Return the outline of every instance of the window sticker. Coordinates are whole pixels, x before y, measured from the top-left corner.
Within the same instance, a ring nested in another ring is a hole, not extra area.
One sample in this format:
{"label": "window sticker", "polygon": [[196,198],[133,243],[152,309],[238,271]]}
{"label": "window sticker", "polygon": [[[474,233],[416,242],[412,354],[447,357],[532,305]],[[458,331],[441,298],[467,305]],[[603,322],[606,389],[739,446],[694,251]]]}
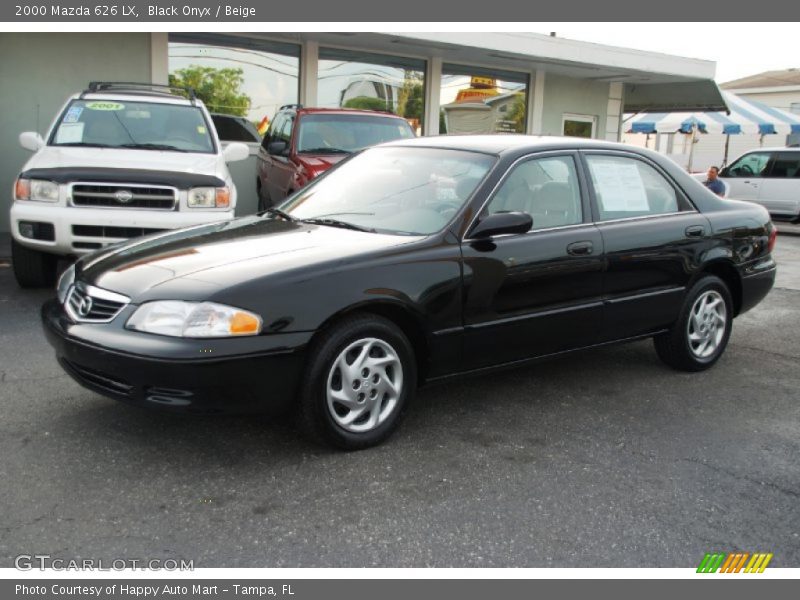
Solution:
{"label": "window sticker", "polygon": [[649,206],[646,190],[638,168],[636,164],[628,162],[592,160],[590,164],[595,186],[602,199],[603,210],[610,212],[632,212],[649,211]]}
{"label": "window sticker", "polygon": [[119,111],[125,109],[125,105],[120,103],[99,101],[90,102],[85,105],[86,109],[101,111]]}
{"label": "window sticker", "polygon": [[83,107],[77,106],[71,106],[68,110],[62,122],[67,124],[71,123],[75,123],[79,121],[80,116],[83,111]]}
{"label": "window sticker", "polygon": [[56,144],[61,144],[78,143],[83,141],[84,123],[81,122],[69,123],[64,122],[58,129],[55,141]]}
{"label": "window sticker", "polygon": [[201,125],[199,125],[198,124],[197,129],[198,134],[205,134],[207,130],[205,129],[207,128]]}

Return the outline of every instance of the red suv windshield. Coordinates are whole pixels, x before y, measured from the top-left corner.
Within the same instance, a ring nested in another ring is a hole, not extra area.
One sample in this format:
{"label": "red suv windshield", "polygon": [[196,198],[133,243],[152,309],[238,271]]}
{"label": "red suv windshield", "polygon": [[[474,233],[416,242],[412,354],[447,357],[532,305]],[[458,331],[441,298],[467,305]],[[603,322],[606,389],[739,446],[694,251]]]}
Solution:
{"label": "red suv windshield", "polygon": [[340,153],[351,153],[380,143],[414,137],[414,133],[408,122],[401,118],[366,114],[335,114],[315,113],[302,116],[298,133],[297,152],[311,154]]}

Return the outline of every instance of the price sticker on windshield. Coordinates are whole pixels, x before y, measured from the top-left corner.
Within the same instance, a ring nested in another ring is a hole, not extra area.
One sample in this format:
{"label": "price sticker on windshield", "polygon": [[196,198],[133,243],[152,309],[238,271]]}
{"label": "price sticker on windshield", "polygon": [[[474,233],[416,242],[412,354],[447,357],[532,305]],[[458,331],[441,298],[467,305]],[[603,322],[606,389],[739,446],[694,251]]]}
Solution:
{"label": "price sticker on windshield", "polygon": [[85,104],[86,108],[91,110],[104,111],[119,111],[124,109],[125,105],[120,103],[110,102],[104,102],[96,101]]}

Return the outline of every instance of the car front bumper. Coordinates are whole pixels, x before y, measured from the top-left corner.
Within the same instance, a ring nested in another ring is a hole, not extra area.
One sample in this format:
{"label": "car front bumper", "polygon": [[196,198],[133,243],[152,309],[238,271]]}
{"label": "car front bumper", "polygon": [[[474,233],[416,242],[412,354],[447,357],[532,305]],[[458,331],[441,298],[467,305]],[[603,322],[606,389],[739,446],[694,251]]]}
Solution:
{"label": "car front bumper", "polygon": [[45,334],[64,370],[81,385],[102,395],[128,403],[179,412],[204,413],[279,413],[290,407],[295,397],[304,366],[305,348],[311,336],[311,332],[278,334],[245,338],[210,340],[172,338],[124,330],[124,323],[129,315],[121,314],[111,323],[99,324],[74,323],[59,302],[54,299],[44,304],[41,312]]}
{"label": "car front bumper", "polygon": [[[54,205],[42,202],[24,201],[14,201],[11,208],[11,230],[13,238],[20,244],[29,248],[60,255],[82,255],[111,244],[150,233],[228,220],[234,218],[234,210],[163,210],[90,208]],[[52,227],[52,234],[45,239],[35,239],[21,236],[20,222],[45,224]]]}

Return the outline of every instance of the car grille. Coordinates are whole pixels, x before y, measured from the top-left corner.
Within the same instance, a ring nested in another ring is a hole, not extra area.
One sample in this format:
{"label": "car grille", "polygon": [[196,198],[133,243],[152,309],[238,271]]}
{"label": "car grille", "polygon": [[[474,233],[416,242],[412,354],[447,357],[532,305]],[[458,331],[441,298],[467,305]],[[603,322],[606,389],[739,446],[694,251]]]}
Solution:
{"label": "car grille", "polygon": [[68,373],[81,383],[91,388],[97,388],[108,393],[116,396],[131,397],[134,387],[126,382],[121,380],[116,379],[106,374],[79,365],[61,357],[59,361]]}
{"label": "car grille", "polygon": [[135,227],[103,226],[83,225],[73,225],[72,228],[73,235],[87,237],[116,238],[131,238],[165,231],[164,229]]}
{"label": "car grille", "polygon": [[114,319],[117,315],[128,303],[128,299],[124,296],[89,286],[86,290],[77,285],[72,288],[67,297],[65,304],[68,314],[75,320],[81,322],[108,322]]}
{"label": "car grille", "polygon": [[175,190],[171,188],[149,186],[145,187],[124,185],[96,184],[81,184],[72,185],[72,202],[73,206],[92,207],[123,208],[140,208],[162,210],[173,210],[175,206]]}

